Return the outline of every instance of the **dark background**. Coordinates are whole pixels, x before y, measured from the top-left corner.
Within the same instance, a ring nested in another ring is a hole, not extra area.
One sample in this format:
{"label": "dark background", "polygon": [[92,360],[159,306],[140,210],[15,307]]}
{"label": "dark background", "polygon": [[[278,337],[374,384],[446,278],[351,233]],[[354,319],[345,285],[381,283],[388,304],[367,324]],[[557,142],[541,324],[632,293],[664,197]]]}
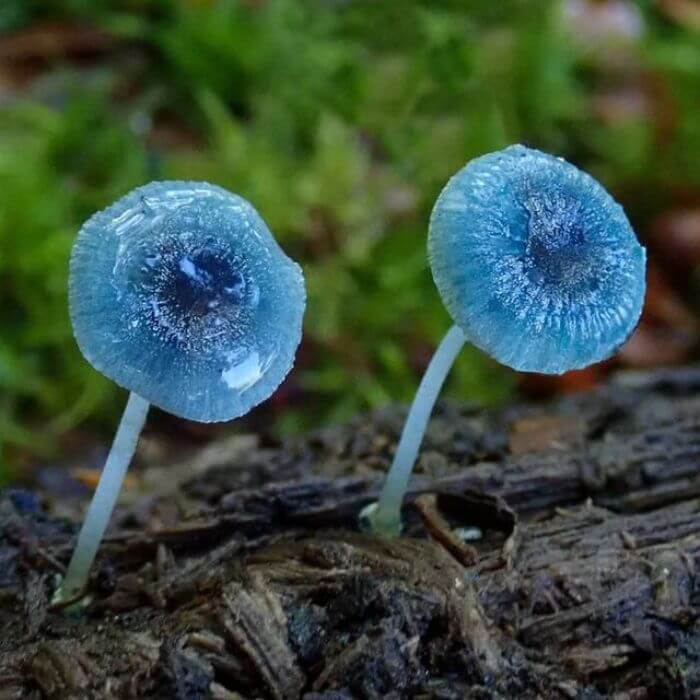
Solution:
{"label": "dark background", "polygon": [[603,365],[555,379],[514,374],[469,347],[461,354],[445,393],[480,403],[502,402],[518,392],[538,396],[590,387],[615,365],[637,367],[686,362],[696,358],[698,269],[700,254],[700,5],[693,0],[498,0],[34,0],[2,0],[0,14],[0,480],[30,475],[36,465],[96,466],[123,407],[126,395],[88,366],[73,341],[66,305],[67,260],[74,236],[84,219],[131,189],[156,177],[206,179],[244,195],[259,209],[289,255],[304,265],[309,294],[305,335],[295,370],[275,396],[241,422],[213,428],[182,422],[153,411],[148,433],[162,440],[203,441],[218,433],[245,428],[280,434],[341,420],[363,409],[409,401],[434,348],[450,322],[431,280],[425,250],[427,220],[435,197],[450,175],[474,156],[519,141],[566,157],[598,178],[623,205],[650,254],[648,298],[640,328],[616,357]]}

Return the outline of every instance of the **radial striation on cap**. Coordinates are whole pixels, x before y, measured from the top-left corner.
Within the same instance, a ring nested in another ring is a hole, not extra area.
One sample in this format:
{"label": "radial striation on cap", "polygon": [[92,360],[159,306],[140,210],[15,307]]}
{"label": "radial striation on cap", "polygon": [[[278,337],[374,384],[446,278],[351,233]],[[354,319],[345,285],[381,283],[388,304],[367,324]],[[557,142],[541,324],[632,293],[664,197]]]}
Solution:
{"label": "radial striation on cap", "polygon": [[583,367],[608,357],[629,337],[640,317],[645,291],[645,255],[622,209],[596,180],[560,158],[518,145],[473,160],[450,180],[439,197],[431,215],[428,249],[434,280],[450,314],[470,341],[500,362],[519,370],[556,374]]}
{"label": "radial striation on cap", "polygon": [[257,211],[246,200],[219,187],[201,182],[153,182],[132,192],[89,219],[81,229],[73,249],[70,266],[70,312],[76,339],[87,360],[104,375],[170,413],[201,422],[225,421],[242,415],[271,395],[291,369],[300,339],[306,292],[300,267],[285,255]]}

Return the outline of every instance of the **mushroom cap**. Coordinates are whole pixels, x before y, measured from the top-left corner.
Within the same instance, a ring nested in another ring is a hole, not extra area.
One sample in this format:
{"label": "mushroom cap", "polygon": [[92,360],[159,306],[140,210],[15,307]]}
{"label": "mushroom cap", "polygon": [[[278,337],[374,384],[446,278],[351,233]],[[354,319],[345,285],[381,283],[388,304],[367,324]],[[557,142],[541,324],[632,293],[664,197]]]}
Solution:
{"label": "mushroom cap", "polygon": [[560,158],[518,145],[472,160],[450,180],[438,198],[431,215],[428,248],[433,277],[447,309],[471,342],[501,362],[518,370],[558,374],[608,358],[630,335],[639,320],[644,299],[646,257],[622,209],[596,180]]}
{"label": "mushroom cap", "polygon": [[159,407],[175,415],[203,422],[224,421],[243,415],[272,394],[291,369],[300,339],[306,294],[301,268],[284,254],[262,218],[248,201],[208,182],[154,182],[138,188],[91,217],[80,230],[71,255],[69,292],[70,314],[77,343],[87,360],[100,372]]}

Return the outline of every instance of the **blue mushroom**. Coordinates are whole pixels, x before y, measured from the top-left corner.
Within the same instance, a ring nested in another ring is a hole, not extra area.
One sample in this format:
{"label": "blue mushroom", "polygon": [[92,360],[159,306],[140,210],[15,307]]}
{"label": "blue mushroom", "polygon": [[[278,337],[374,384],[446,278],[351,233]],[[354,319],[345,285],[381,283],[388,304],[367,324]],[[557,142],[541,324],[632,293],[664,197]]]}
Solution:
{"label": "blue mushroom", "polygon": [[468,340],[505,365],[521,371],[557,374],[591,365],[608,357],[628,338],[639,320],[644,300],[646,257],[622,209],[596,180],[560,158],[518,145],[473,160],[450,180],[438,198],[431,215],[428,246],[429,258],[436,286],[455,323],[440,344],[418,389],[378,504],[373,504],[363,513],[375,531],[394,537],[400,530],[400,505],[433,407],[446,376],[464,343]]}
{"label": "blue mushroom", "polygon": [[76,340],[85,357],[95,368],[131,392],[119,429],[85,520],[65,578],[55,600],[71,600],[82,591],[132,457],[150,404],[182,417],[202,422],[225,421],[244,415],[274,392],[292,367],[301,336],[305,301],[305,287],[301,268],[284,254],[260,215],[247,200],[206,182],[153,182],[131,192],[106,209],[93,215],[83,226],[75,242],[70,263],[70,313]]}

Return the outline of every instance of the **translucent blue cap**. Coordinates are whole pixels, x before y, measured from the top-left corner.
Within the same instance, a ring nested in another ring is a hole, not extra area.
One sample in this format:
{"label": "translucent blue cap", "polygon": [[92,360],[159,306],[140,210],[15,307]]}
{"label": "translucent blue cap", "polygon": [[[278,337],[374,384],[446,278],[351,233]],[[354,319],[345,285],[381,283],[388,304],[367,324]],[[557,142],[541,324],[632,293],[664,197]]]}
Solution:
{"label": "translucent blue cap", "polygon": [[77,342],[86,359],[104,375],[172,414],[203,422],[224,421],[240,416],[270,396],[291,369],[300,339],[305,303],[305,288],[301,268],[284,254],[263,220],[248,201],[217,186],[195,182],[154,182],[130,192],[110,207],[92,216],[82,227],[73,248],[70,265],[70,313]]}
{"label": "translucent blue cap", "polygon": [[609,357],[629,336],[639,320],[644,299],[646,257],[622,209],[596,180],[562,159],[518,145],[473,160],[450,180],[437,200],[431,216],[428,249],[434,281],[449,312],[471,342],[502,363],[519,370],[556,374],[586,366]]}

